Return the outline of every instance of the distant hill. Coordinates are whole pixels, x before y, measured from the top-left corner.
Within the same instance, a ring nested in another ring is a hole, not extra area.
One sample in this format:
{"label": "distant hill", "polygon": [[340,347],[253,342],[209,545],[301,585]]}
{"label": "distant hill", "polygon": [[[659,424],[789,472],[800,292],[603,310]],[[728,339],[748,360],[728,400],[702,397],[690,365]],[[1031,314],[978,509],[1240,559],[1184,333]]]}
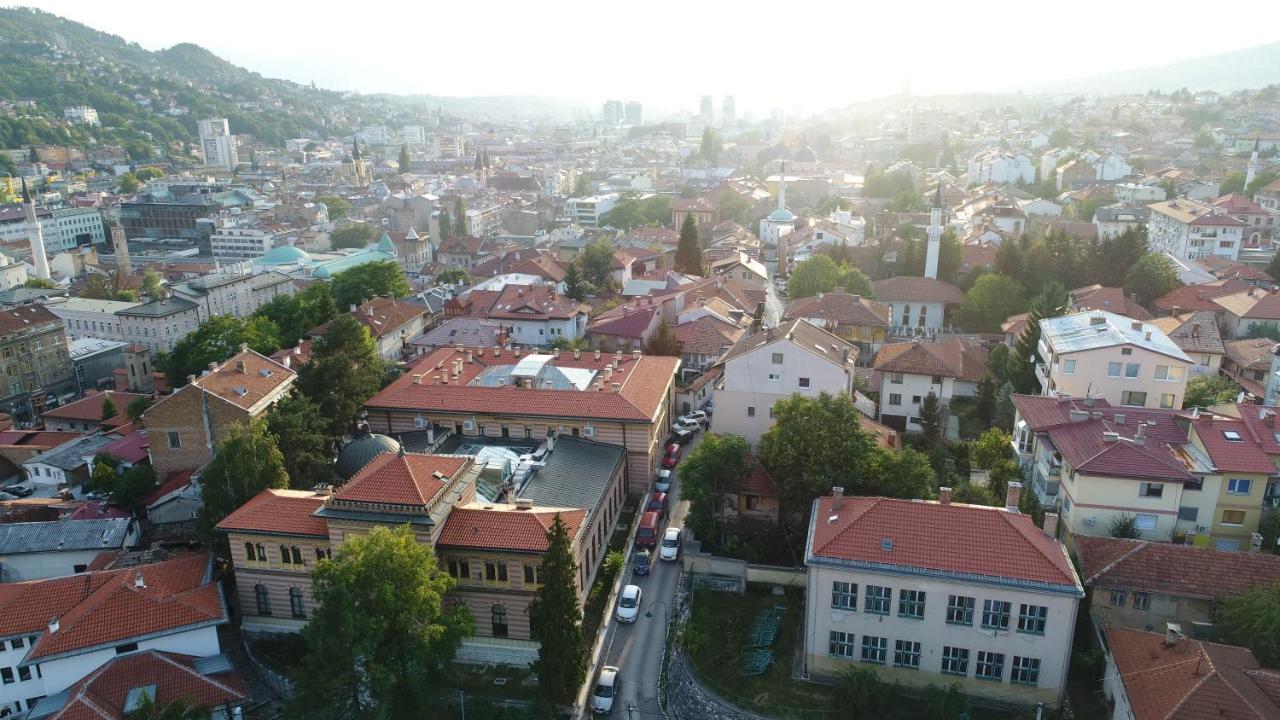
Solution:
{"label": "distant hill", "polygon": [[1280,41],[1215,55],[1207,56],[1166,64],[1073,79],[1025,88],[1028,92],[1051,93],[1071,93],[1076,92],[1098,94],[1140,93],[1152,90],[1168,92],[1186,88],[1192,91],[1210,90],[1225,93],[1248,89],[1256,89],[1280,82]]}

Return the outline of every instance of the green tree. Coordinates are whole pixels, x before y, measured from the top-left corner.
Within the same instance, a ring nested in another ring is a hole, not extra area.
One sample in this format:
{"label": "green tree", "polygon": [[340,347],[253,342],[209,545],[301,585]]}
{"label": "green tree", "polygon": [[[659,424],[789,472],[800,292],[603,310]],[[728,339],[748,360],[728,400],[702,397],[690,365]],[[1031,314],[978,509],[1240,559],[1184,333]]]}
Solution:
{"label": "green tree", "polygon": [[1013,279],[997,273],[987,273],[980,276],[966,294],[966,299],[958,309],[957,318],[965,329],[974,332],[998,332],[1001,324],[1010,316],[1024,311],[1027,304],[1023,287]]}
{"label": "green tree", "polygon": [[940,238],[939,253],[938,279],[950,283],[956,283],[959,279],[959,272],[963,262],[963,249],[956,234],[953,230],[947,229]]}
{"label": "green tree", "polygon": [[1137,295],[1138,301],[1145,304],[1181,286],[1177,271],[1167,256],[1157,253],[1150,253],[1137,262],[1128,272],[1124,286],[1127,293]]}
{"label": "green tree", "polygon": [[1268,275],[1273,279],[1280,280],[1280,253],[1276,253],[1268,263],[1264,271]]}
{"label": "green tree", "polygon": [[217,523],[259,493],[270,488],[288,488],[289,480],[282,454],[273,435],[268,431],[265,421],[259,418],[247,423],[236,423],[230,426],[227,437],[219,443],[213,457],[202,473],[201,490],[203,504],[199,518],[200,527],[206,536],[211,535]]}
{"label": "green tree", "polygon": [[1200,130],[1194,137],[1194,147],[1202,149],[1209,149],[1214,147],[1216,143],[1212,135],[1208,132],[1204,130]]}
{"label": "green tree", "polygon": [[330,289],[335,305],[339,308],[347,308],[351,305],[357,305],[372,297],[383,296],[398,298],[410,294],[411,290],[403,270],[394,260],[382,260],[377,262],[364,263],[334,275],[330,283]]}
{"label": "green tree", "polygon": [[309,488],[329,476],[331,468],[332,448],[328,422],[320,412],[320,408],[306,395],[295,393],[279,401],[266,418],[267,429],[273,435],[284,459],[285,467],[292,487],[299,489]]}
{"label": "green tree", "polygon": [[143,396],[137,398],[130,402],[126,408],[126,414],[130,421],[137,423],[140,419],[142,415],[151,405],[153,401],[151,397],[147,396]]}
{"label": "green tree", "polygon": [[540,583],[537,592],[528,609],[532,639],[540,643],[538,658],[532,667],[538,676],[538,695],[547,705],[560,706],[571,704],[585,679],[588,661],[577,591],[578,568],[571,548],[572,540],[558,512],[546,534],[548,548],[542,559],[538,570]]}
{"label": "green tree", "polygon": [[47,278],[31,277],[24,283],[24,287],[36,289],[52,289],[56,287],[53,281]]}
{"label": "green tree", "polygon": [[939,400],[936,394],[931,391],[925,396],[920,408],[920,421],[924,443],[926,447],[935,447],[942,441],[942,424],[945,420],[942,416]]}
{"label": "green tree", "polygon": [[644,345],[644,352],[650,355],[679,357],[682,345],[677,338],[671,325],[665,320],[661,320],[654,333]]}
{"label": "green tree", "polygon": [[703,275],[702,251],[697,226],[691,213],[686,215],[679,232],[679,240],[674,260],[675,269],[679,272],[691,275]]}
{"label": "green tree", "polygon": [[436,706],[440,670],[454,655],[463,638],[474,632],[474,621],[463,603],[446,604],[444,598],[457,584],[442,568],[431,547],[418,541],[408,524],[392,529],[376,527],[366,536],[347,539],[338,549],[333,560],[319,560],[312,571],[312,594],[317,608],[303,632],[307,649],[293,678],[296,689],[290,701],[289,716],[319,720],[343,720],[347,718],[372,718],[382,720],[422,716],[422,709]]}
{"label": "green tree", "polygon": [[373,226],[367,223],[358,222],[337,229],[330,233],[330,244],[333,249],[364,248],[373,242],[375,231]]}
{"label": "green tree", "polygon": [[363,404],[379,390],[386,372],[386,362],[378,355],[375,343],[365,327],[347,313],[336,317],[329,323],[326,334],[314,342],[311,360],[299,370],[297,384],[298,390],[313,401],[328,424],[328,433],[332,441],[340,439],[352,428],[356,415]]}
{"label": "green tree", "polygon": [[992,427],[987,430],[974,441],[970,450],[970,461],[973,467],[989,470],[999,463],[1013,459],[1012,436],[999,428]]}
{"label": "green tree", "polygon": [[157,365],[164,371],[170,384],[176,387],[185,384],[188,376],[199,375],[212,363],[221,363],[234,356],[241,344],[247,344],[249,348],[261,354],[269,355],[280,348],[279,328],[271,321],[263,317],[239,318],[229,315],[213,315],[195,331],[185,336],[175,344],[173,350],[165,357],[157,361]]}
{"label": "green tree", "polygon": [[710,164],[714,164],[718,162],[720,158],[722,147],[721,139],[718,133],[712,127],[705,127],[703,133],[700,148],[700,154],[703,160]]}
{"label": "green tree", "polygon": [[282,345],[291,346],[313,329],[331,319],[336,313],[336,308],[328,286],[322,282],[316,282],[294,295],[278,295],[257,310],[255,315],[269,320],[277,326]]}
{"label": "green tree", "polygon": [[924,211],[927,207],[923,197],[916,189],[912,188],[897,192],[890,200],[886,208],[890,212],[917,212]]}
{"label": "green tree", "polygon": [[1075,141],[1070,131],[1064,127],[1059,127],[1050,134],[1049,141],[1050,146],[1056,148],[1061,148],[1069,146]]}
{"label": "green tree", "polygon": [[743,225],[747,224],[752,204],[740,195],[730,190],[725,190],[718,196],[718,205],[719,215],[722,220],[733,222]]}
{"label": "green tree", "polygon": [[1183,409],[1189,409],[1195,407],[1210,407],[1215,405],[1234,401],[1240,390],[1239,386],[1227,376],[1206,374],[1196,376],[1187,383],[1183,404]]}
{"label": "green tree", "polygon": [[1220,183],[1219,190],[1220,196],[1235,193],[1243,194],[1245,187],[1246,174],[1242,172],[1237,171],[1229,173],[1225,179]]}
{"label": "green tree", "polygon": [[118,176],[118,186],[121,194],[127,195],[131,195],[136,193],[142,184],[135,175],[129,171]]}
{"label": "green tree", "polygon": [[1280,178],[1280,172],[1273,170],[1266,170],[1256,174],[1254,180],[1246,186],[1244,193],[1246,197],[1253,198],[1261,188],[1271,183]]}
{"label": "green tree", "polygon": [[865,476],[866,465],[875,450],[874,438],[860,429],[861,415],[847,395],[834,396],[821,392],[815,399],[796,394],[774,404],[775,423],[762,437],[757,448],[759,458],[778,484],[785,507],[791,511],[802,511],[806,516],[813,497],[828,493],[832,486],[842,486],[851,494],[865,493],[870,487]]}
{"label": "green tree", "polygon": [[163,299],[168,297],[168,292],[164,285],[161,277],[152,267],[147,267],[144,271],[140,287],[141,293],[153,300]]}
{"label": "green tree", "polygon": [[1224,598],[1218,608],[1217,619],[1228,642],[1249,648],[1264,667],[1273,667],[1280,662],[1280,584],[1256,585],[1240,594]]}
{"label": "green tree", "polygon": [[126,720],[210,720],[212,713],[211,709],[192,700],[184,698],[175,699],[164,703],[157,702],[153,696],[153,691],[145,691],[141,694],[138,707],[125,715]]}
{"label": "green tree", "polygon": [[1109,527],[1109,533],[1111,537],[1118,538],[1139,539],[1141,536],[1141,532],[1136,525],[1136,516],[1130,513],[1121,513],[1112,517]]}
{"label": "green tree", "polygon": [[154,167],[145,167],[135,172],[135,175],[140,181],[145,182],[165,176],[164,170]]}
{"label": "green tree", "polygon": [[628,231],[635,227],[641,226],[647,223],[640,201],[633,198],[628,198],[617,203],[613,209],[601,216],[599,222],[602,227],[610,227]]}
{"label": "green tree", "polygon": [[716,548],[722,540],[721,529],[726,502],[726,494],[736,492],[750,470],[748,463],[749,445],[742,436],[729,434],[723,435],[711,433],[706,435],[693,451],[678,466],[682,499],[690,500],[688,523],[698,536]]}
{"label": "green tree", "polygon": [[443,239],[453,238],[455,235],[448,211],[442,210],[438,213],[439,237]]}
{"label": "green tree", "polygon": [[575,260],[580,264],[582,276],[595,287],[603,287],[611,280],[614,267],[614,246],[610,241],[601,239],[586,246]]}
{"label": "green tree", "polygon": [[118,415],[118,410],[114,402],[109,397],[104,399],[101,411],[101,420],[105,422],[105,421]]}
{"label": "green tree", "polygon": [[851,264],[845,264],[840,267],[840,274],[834,287],[844,288],[845,292],[865,297],[874,297],[874,291],[870,279],[857,267]]}
{"label": "green tree", "polygon": [[831,292],[839,280],[841,273],[840,269],[831,258],[822,254],[815,254],[795,267],[788,281],[788,291],[792,298],[798,299],[813,296],[822,293]]}
{"label": "green tree", "polygon": [[671,218],[670,197],[663,195],[653,195],[640,201],[642,214],[647,225],[663,225],[668,224]]}
{"label": "green tree", "polygon": [[398,164],[399,173],[406,174],[410,172],[410,157],[407,144],[402,144],[399,155]]}
{"label": "green tree", "polygon": [[468,227],[467,218],[467,206],[465,200],[460,196],[455,199],[454,209],[451,215],[452,231],[459,236],[466,236],[470,234],[472,230]]}
{"label": "green tree", "polygon": [[873,447],[869,455],[869,461],[864,482],[861,487],[854,487],[858,494],[882,496],[909,499],[929,499],[934,497],[934,489],[937,483],[936,474],[927,455],[911,448],[894,451]]}
{"label": "green tree", "polygon": [[314,201],[324,204],[327,209],[329,220],[335,222],[345,217],[349,214],[351,206],[349,202],[343,198],[335,195],[317,195]]}
{"label": "green tree", "polygon": [[577,301],[582,302],[590,294],[592,289],[589,283],[583,278],[576,261],[571,261],[567,265],[563,282],[565,283],[565,294],[569,297]]}

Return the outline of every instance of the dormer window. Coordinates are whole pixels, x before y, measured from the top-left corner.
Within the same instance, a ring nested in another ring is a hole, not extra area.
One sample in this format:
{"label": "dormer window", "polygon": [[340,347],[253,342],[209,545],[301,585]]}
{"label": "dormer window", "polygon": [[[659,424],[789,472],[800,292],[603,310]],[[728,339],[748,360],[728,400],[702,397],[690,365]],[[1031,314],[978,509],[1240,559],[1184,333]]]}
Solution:
{"label": "dormer window", "polygon": [[1230,442],[1241,442],[1241,438],[1240,434],[1236,431],[1230,430],[1224,430],[1223,435],[1226,440]]}

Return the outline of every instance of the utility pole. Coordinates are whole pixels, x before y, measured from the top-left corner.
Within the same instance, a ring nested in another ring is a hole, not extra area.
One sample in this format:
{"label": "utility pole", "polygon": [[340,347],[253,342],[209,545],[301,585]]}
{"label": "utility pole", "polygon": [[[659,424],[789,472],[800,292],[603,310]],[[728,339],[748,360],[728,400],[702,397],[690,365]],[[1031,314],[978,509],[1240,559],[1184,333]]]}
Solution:
{"label": "utility pole", "polygon": [[461,720],[465,720],[465,692],[459,688],[458,694],[459,694]]}

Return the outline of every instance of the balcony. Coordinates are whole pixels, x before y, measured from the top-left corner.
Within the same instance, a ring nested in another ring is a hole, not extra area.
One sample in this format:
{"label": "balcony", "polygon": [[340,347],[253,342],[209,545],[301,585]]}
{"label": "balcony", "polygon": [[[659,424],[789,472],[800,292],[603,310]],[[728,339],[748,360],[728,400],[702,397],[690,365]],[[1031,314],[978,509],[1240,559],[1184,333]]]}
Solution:
{"label": "balcony", "polygon": [[1036,363],[1034,373],[1042,388],[1049,388],[1048,371],[1044,363]]}

